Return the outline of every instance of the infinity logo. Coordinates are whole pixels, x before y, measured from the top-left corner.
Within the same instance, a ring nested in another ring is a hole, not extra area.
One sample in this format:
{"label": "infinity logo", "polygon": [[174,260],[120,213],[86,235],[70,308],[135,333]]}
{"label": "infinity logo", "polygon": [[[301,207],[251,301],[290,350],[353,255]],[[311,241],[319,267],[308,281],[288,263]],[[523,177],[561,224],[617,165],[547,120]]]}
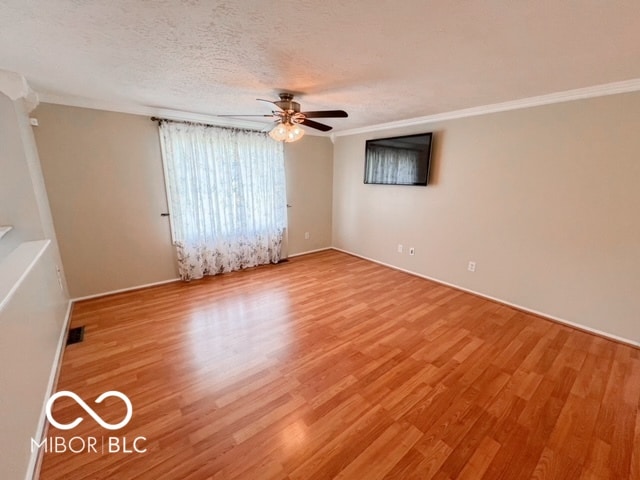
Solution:
{"label": "infinity logo", "polygon": [[95,401],[95,403],[100,403],[107,398],[112,397],[120,398],[125,404],[127,408],[127,413],[124,419],[120,422],[116,424],[111,424],[103,421],[101,417],[81,398],[76,394],[70,391],[60,391],[51,396],[47,402],[46,407],[46,414],[47,418],[52,425],[61,430],[69,430],[75,427],[83,421],[83,417],[79,417],[69,424],[61,424],[54,419],[51,411],[53,404],[59,397],[70,397],[79,405],[102,427],[109,430],[117,430],[128,424],[132,416],[133,410],[132,404],[128,397],[119,391],[107,391],[100,395]]}

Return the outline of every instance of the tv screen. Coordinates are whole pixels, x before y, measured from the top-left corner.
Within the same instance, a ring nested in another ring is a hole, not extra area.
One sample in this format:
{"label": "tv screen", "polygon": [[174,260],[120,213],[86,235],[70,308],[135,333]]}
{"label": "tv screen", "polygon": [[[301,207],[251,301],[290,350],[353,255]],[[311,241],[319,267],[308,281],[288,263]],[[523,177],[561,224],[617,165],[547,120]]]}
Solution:
{"label": "tv screen", "polygon": [[428,182],[431,155],[432,133],[418,134],[370,140],[366,140],[365,159],[365,167],[364,184],[413,185],[426,186]]}

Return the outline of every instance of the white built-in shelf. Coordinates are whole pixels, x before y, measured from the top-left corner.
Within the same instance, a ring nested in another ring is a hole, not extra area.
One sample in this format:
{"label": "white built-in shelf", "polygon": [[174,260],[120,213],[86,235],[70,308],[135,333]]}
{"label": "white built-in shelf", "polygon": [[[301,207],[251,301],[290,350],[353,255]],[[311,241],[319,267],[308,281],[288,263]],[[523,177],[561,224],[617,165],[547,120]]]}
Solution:
{"label": "white built-in shelf", "polygon": [[11,226],[6,225],[4,226],[0,226],[0,238],[4,237],[13,227]]}
{"label": "white built-in shelf", "polygon": [[39,240],[22,243],[6,257],[0,261],[0,312],[4,308],[20,285],[46,249],[51,240]]}

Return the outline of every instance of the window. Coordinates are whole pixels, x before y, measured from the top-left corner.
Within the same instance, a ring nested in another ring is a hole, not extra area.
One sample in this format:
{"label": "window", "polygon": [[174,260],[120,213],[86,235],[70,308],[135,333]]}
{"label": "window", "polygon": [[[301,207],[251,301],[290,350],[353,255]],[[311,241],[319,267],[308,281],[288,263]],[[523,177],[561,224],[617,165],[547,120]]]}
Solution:
{"label": "window", "polygon": [[185,280],[267,263],[279,262],[286,223],[286,200],[283,144],[270,139],[267,134],[259,132],[163,121],[160,125],[160,135],[170,209],[173,241],[177,248],[180,275]]}

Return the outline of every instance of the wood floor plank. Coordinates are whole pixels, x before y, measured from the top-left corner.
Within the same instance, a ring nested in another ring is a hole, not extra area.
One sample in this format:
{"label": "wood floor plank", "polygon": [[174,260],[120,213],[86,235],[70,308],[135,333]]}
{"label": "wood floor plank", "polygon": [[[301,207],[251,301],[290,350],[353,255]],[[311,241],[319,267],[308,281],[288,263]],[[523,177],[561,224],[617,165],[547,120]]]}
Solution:
{"label": "wood floor plank", "polygon": [[134,413],[128,425],[115,433],[102,429],[71,399],[56,400],[52,412],[60,422],[87,417],[70,432],[49,427],[49,437],[145,437],[146,453],[45,453],[40,479],[240,480],[377,479],[495,480],[502,479],[640,479],[640,350],[336,251],[327,251],[291,259],[284,263],[183,283],[176,283],[75,303],[70,326],[85,325],[85,341],[66,348],[57,390],[73,390],[108,421],[118,422],[124,407],[114,399],[97,406],[94,399],[107,390],[118,390],[130,397]]}
{"label": "wood floor plank", "polygon": [[422,432],[409,424],[398,423],[394,423],[377,438],[352,462],[335,477],[340,480],[354,478],[358,478],[364,471],[368,472],[366,476],[368,480],[382,479],[409,450],[422,435]]}
{"label": "wood floor plank", "polygon": [[488,467],[491,462],[500,448],[500,445],[491,438],[484,436],[473,453],[473,454],[465,464],[461,472],[455,477],[459,480],[474,480],[482,478]]}

